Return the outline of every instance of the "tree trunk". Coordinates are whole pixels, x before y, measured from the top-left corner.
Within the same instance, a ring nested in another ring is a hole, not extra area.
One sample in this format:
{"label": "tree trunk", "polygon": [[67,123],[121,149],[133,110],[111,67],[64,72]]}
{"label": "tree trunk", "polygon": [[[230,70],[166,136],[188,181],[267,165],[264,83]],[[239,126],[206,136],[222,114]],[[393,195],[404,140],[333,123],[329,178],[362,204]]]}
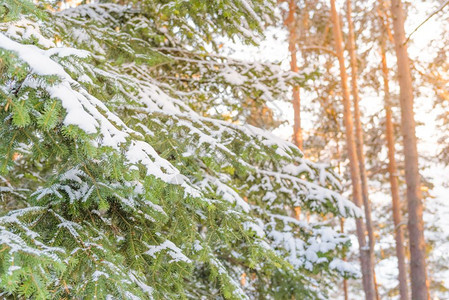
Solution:
{"label": "tree trunk", "polygon": [[398,276],[400,296],[400,300],[408,300],[409,298],[405,261],[404,239],[401,224],[401,207],[398,182],[398,172],[395,157],[395,152],[394,129],[392,119],[391,101],[389,88],[388,69],[385,50],[385,41],[382,36],[381,48],[382,64],[382,69],[384,85],[386,120],[386,135],[388,151],[388,156],[389,160],[388,167],[389,176],[392,199],[393,218],[395,229],[396,252],[398,263],[398,268],[399,272]]}
{"label": "tree trunk", "polygon": [[[343,279],[343,286],[344,296],[344,300],[348,300],[349,299],[348,288],[348,283],[347,279]],[[344,233],[344,218],[340,218],[340,223],[341,233]],[[346,261],[346,253],[343,253],[343,258],[342,256],[343,261]]]}
{"label": "tree trunk", "polygon": [[[373,275],[374,273],[374,244],[375,242],[373,226],[371,214],[371,205],[368,194],[368,183],[366,171],[364,150],[363,131],[361,121],[361,117],[359,105],[360,98],[359,98],[357,74],[357,60],[355,48],[355,40],[354,27],[352,19],[352,5],[351,0],[346,0],[346,11],[348,26],[348,36],[351,71],[351,84],[354,109],[355,134],[356,146],[360,172],[363,202],[365,213],[365,218],[368,235],[369,252],[370,258],[373,263]],[[376,284],[375,286],[376,298],[380,300]]]}
{"label": "tree trunk", "polygon": [[[395,155],[395,151],[394,128],[392,119],[391,100],[389,85],[389,71],[386,56],[386,41],[384,33],[381,37],[381,50],[382,70],[384,85],[384,97],[386,116],[386,135],[389,161],[388,168],[392,200],[393,219],[395,230],[396,253],[398,262],[398,268],[399,272],[398,276],[400,297],[401,300],[409,300],[409,294],[407,280],[403,230],[401,224],[402,220],[401,211],[401,206],[398,179],[398,173]],[[381,27],[385,28],[385,34],[389,33],[389,24],[384,22],[382,16],[379,16]],[[384,11],[384,5],[383,0],[380,0],[380,10],[385,17],[385,20],[388,20]],[[391,33],[388,36],[392,39]]]}
{"label": "tree trunk", "polygon": [[409,59],[405,42],[405,35],[404,24],[405,18],[401,0],[392,0],[391,5],[391,13],[393,17],[393,24],[395,47],[397,59],[399,84],[400,88],[401,123],[404,147],[405,167],[405,177],[407,185],[408,221],[411,260],[410,264],[412,299],[421,300],[425,300],[430,299],[426,269],[426,261],[425,244],[423,228],[423,210],[422,197],[420,187],[420,177],[418,167],[418,162],[417,141],[415,131],[415,124],[413,106],[413,91]]}
{"label": "tree trunk", "polygon": [[[288,15],[284,22],[289,32],[289,50],[291,59],[290,60],[290,70],[296,73],[298,72],[297,57],[297,49],[296,44],[297,40],[296,27],[297,24],[295,15],[296,13],[296,0],[288,0],[288,4],[289,8]],[[294,116],[293,135],[293,141],[296,146],[301,150],[303,149],[303,140],[301,127],[300,108],[300,90],[299,86],[294,85],[292,93],[292,100]],[[295,219],[300,220],[301,209],[300,207],[294,207],[294,215]]]}
{"label": "tree trunk", "polygon": [[[289,50],[291,58],[290,63],[291,71],[298,73],[297,56],[297,49],[296,44],[297,40],[296,27],[296,19],[295,15],[296,11],[296,0],[288,0],[289,9],[288,16],[285,21],[285,25],[286,25],[289,31]],[[299,86],[293,86],[293,97],[292,101],[294,114],[293,139],[294,143],[298,148],[302,150],[303,146],[303,141],[301,125],[300,110],[300,90]]]}
{"label": "tree trunk", "polygon": [[[341,158],[339,144],[337,140],[336,145],[337,154],[338,162],[337,166],[338,174],[338,175],[342,176],[341,167]],[[343,282],[344,300],[349,300],[348,283],[347,279],[345,278],[344,277]],[[342,218],[340,218],[340,225],[341,233],[344,233],[344,226],[345,220],[342,216]],[[342,260],[345,261],[347,260],[346,255],[346,251],[344,251],[342,256]]]}
{"label": "tree trunk", "polygon": [[[331,10],[335,44],[335,49],[338,57],[343,95],[344,115],[344,123],[346,131],[346,141],[350,167],[351,178],[353,190],[353,201],[358,207],[362,207],[362,192],[359,168],[353,129],[353,122],[350,104],[350,94],[348,84],[348,79],[345,68],[344,57],[342,42],[342,35],[339,18],[335,4],[335,0],[331,0]],[[375,297],[373,273],[373,265],[369,253],[369,248],[366,244],[365,231],[364,223],[362,218],[356,218],[356,229],[359,246],[363,285],[365,296],[367,300],[373,300]]]}

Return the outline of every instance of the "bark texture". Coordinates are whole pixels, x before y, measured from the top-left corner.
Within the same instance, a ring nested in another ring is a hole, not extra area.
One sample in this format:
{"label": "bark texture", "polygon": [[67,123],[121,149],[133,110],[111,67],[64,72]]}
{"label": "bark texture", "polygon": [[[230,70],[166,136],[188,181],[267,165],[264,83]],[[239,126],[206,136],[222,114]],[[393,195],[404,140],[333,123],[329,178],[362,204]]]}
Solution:
{"label": "bark texture", "polygon": [[[362,207],[362,195],[361,182],[355,141],[353,129],[353,121],[350,102],[350,93],[348,83],[348,78],[345,67],[342,40],[342,35],[339,18],[335,4],[335,0],[331,0],[331,11],[335,44],[335,49],[338,57],[343,95],[344,115],[344,123],[346,131],[346,140],[348,155],[350,163],[350,169],[353,192],[353,201],[358,207]],[[373,272],[373,265],[369,253],[369,247],[367,247],[365,232],[365,225],[362,218],[356,218],[356,225],[357,237],[359,245],[361,266],[363,287],[366,299],[369,300],[375,299],[375,294]]]}
{"label": "bark texture", "polygon": [[[287,18],[285,20],[285,25],[287,26],[289,33],[289,50],[291,59],[290,60],[290,67],[293,72],[298,72],[297,57],[297,50],[296,43],[297,45],[296,20],[295,14],[296,12],[296,0],[288,0],[289,9]],[[300,115],[301,111],[300,102],[300,86],[294,86],[293,88],[292,101],[294,113],[293,139],[294,143],[298,148],[302,150],[303,146],[303,139],[301,125],[301,119]]]}
{"label": "bark texture", "polygon": [[[388,152],[388,169],[392,202],[393,220],[395,228],[395,232],[396,254],[398,262],[398,277],[400,297],[401,300],[410,300],[407,280],[406,265],[403,229],[401,225],[402,220],[401,209],[401,204],[398,180],[398,173],[395,155],[395,150],[394,127],[392,117],[392,108],[390,91],[389,86],[389,71],[386,56],[386,40],[384,35],[381,36],[381,50],[382,70],[384,86],[384,103],[386,115],[386,136]],[[383,1],[381,0],[380,5],[381,14],[380,18],[380,24],[384,29],[386,35],[389,31],[388,24],[385,24],[382,16],[386,15],[383,11]]]}
{"label": "bark texture", "polygon": [[[346,1],[346,14],[348,25],[348,48],[350,56],[351,76],[351,88],[353,100],[354,112],[355,136],[356,146],[360,172],[363,202],[365,215],[366,228],[368,233],[368,240],[370,260],[373,262],[373,274],[375,274],[374,267],[374,245],[375,243],[374,232],[371,209],[371,203],[368,194],[368,183],[365,162],[363,134],[363,130],[361,122],[361,116],[359,104],[360,98],[358,88],[358,71],[355,41],[354,27],[352,17],[352,2],[349,0]],[[375,286],[376,295],[376,299],[380,299],[378,294],[377,283]]]}
{"label": "bark texture", "polygon": [[423,225],[423,208],[421,191],[420,186],[420,177],[418,167],[418,161],[417,142],[415,130],[415,123],[413,107],[413,90],[409,59],[405,42],[406,40],[404,26],[405,17],[401,1],[399,0],[391,0],[391,14],[393,17],[393,25],[395,48],[397,60],[400,91],[401,123],[404,147],[405,169],[405,177],[407,186],[408,222],[408,227],[410,242],[410,263],[411,281],[412,299],[417,300],[425,300],[430,299],[426,269],[426,246],[424,238]]}
{"label": "bark texture", "polygon": [[388,74],[388,68],[386,58],[384,42],[382,42],[381,50],[382,58],[382,73],[383,73],[386,120],[386,135],[388,151],[388,159],[389,157],[388,168],[392,201],[393,219],[395,230],[396,253],[398,262],[398,268],[399,272],[398,276],[400,296],[400,300],[408,300],[409,296],[407,282],[405,259],[404,238],[401,223],[401,207],[398,180],[398,172],[395,157],[395,152],[394,129],[392,118],[391,101],[389,89]]}
{"label": "bark texture", "polygon": [[[343,286],[344,296],[344,300],[349,300],[348,286],[348,282],[347,279],[343,279]],[[340,228],[342,233],[344,233],[344,218],[341,218],[340,221]],[[346,261],[346,253],[343,253],[343,258],[342,256],[343,261]]]}

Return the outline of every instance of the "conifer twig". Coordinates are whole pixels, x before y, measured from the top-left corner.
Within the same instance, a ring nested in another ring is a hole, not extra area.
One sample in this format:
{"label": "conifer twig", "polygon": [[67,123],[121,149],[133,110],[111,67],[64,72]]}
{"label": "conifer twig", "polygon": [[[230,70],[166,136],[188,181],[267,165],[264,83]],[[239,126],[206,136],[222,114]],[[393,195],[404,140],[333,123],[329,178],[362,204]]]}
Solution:
{"label": "conifer twig", "polygon": [[422,22],[410,33],[408,37],[404,43],[404,45],[407,44],[413,34],[423,25],[435,15],[441,11],[442,11],[443,8],[449,4],[449,0],[447,0],[443,5],[432,13]]}

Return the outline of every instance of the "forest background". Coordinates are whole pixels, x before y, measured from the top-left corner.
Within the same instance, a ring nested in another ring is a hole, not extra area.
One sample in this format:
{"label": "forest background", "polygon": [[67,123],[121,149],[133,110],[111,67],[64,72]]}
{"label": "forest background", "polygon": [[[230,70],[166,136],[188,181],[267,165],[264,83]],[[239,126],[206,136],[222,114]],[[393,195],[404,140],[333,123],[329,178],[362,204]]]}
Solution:
{"label": "forest background", "polygon": [[[449,295],[449,269],[444,266],[449,260],[449,222],[448,218],[449,172],[447,156],[447,135],[443,124],[447,124],[447,105],[442,103],[441,96],[436,85],[441,85],[447,88],[447,82],[443,79],[446,69],[432,74],[438,83],[426,80],[425,72],[428,66],[444,65],[441,55],[446,49],[449,36],[447,31],[448,13],[445,1],[405,1],[403,6],[407,7],[405,29],[407,34],[413,33],[407,43],[409,56],[412,64],[416,95],[415,102],[416,130],[420,160],[420,170],[425,182],[424,220],[426,229],[425,236],[428,241],[429,261],[429,274],[432,285],[432,299],[446,299]],[[394,240],[392,236],[391,198],[389,185],[385,180],[387,159],[384,125],[384,94],[380,85],[362,82],[359,89],[362,121],[366,135],[365,140],[368,155],[370,196],[372,202],[376,241],[376,272],[381,298],[397,296],[398,276],[397,263],[394,251]],[[313,157],[317,160],[332,161],[332,165],[340,165],[341,156],[334,143],[332,148],[321,151],[328,141],[323,129],[325,125],[317,130],[316,124],[329,121],[322,118],[319,101],[320,95],[313,88],[301,91],[301,122],[304,139],[304,150],[308,158]],[[289,33],[287,28],[268,28],[265,39],[256,47],[228,41],[223,42],[224,50],[233,57],[280,63],[284,70],[290,69]],[[379,82],[381,76],[378,69],[380,54],[370,49],[376,37],[368,37],[371,33],[366,26],[366,14],[376,15],[375,9],[376,1],[353,1],[354,9],[353,18],[357,33],[356,40],[361,77],[369,81],[378,75]],[[294,119],[292,104],[281,101],[268,104],[282,124],[273,130],[275,134],[287,140],[292,139]],[[317,69],[310,66],[308,57],[316,46],[317,39],[308,40],[306,33],[298,46],[298,65],[300,72],[310,73]],[[340,96],[337,59],[330,56],[331,67],[327,67],[323,85],[336,87],[334,102]],[[300,13],[308,17],[324,7],[317,5],[321,1],[297,1]],[[356,282],[349,280],[349,299],[362,298],[361,288]],[[347,21],[345,17],[346,1],[337,1],[342,20],[343,32],[347,35]],[[329,56],[324,53],[334,49],[333,44],[329,44],[328,49],[314,49],[326,57],[322,62],[329,61]],[[357,240],[354,234],[352,240],[352,259],[356,262]],[[400,140],[399,107],[396,107],[396,135]],[[354,220],[350,219],[345,224],[345,231],[355,232]],[[308,30],[300,27],[311,27],[304,18],[300,18],[297,31]],[[395,81],[391,81],[390,86],[396,98],[399,94],[399,87]],[[396,58],[392,51],[387,58],[393,68]],[[351,197],[349,180],[346,186],[346,196]],[[335,292],[343,298],[341,287],[337,287]],[[349,69],[349,55],[346,48],[348,71]],[[344,141],[340,141],[342,150],[345,146]],[[284,2],[284,14],[288,9]],[[401,152],[399,144],[396,152]],[[330,21],[323,18],[322,23]],[[345,178],[349,178],[348,169]],[[405,181],[401,183],[404,190]],[[316,157],[318,151],[320,158]]]}

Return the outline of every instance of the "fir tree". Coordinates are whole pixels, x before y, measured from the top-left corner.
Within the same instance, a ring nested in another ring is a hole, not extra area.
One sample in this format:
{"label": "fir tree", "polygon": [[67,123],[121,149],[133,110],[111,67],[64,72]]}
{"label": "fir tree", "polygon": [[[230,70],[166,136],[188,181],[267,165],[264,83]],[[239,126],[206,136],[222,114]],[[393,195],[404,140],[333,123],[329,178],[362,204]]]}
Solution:
{"label": "fir tree", "polygon": [[[350,240],[323,222],[300,222],[289,216],[289,210],[298,206],[313,213],[347,217],[360,215],[359,210],[339,194],[340,181],[330,167],[306,161],[295,146],[252,126],[243,126],[201,115],[210,99],[236,99],[248,94],[266,101],[281,83],[286,87],[298,78],[267,65],[237,62],[202,51],[205,42],[211,42],[215,32],[227,37],[244,36],[251,42],[251,32],[262,33],[261,17],[270,9],[269,1],[220,1],[210,5],[203,1],[140,2],[135,5],[92,4],[56,13],[47,12],[24,1],[6,2],[1,10],[0,39],[0,116],[3,122],[0,132],[1,211],[0,218],[0,296],[38,299],[67,298],[127,299],[206,298],[322,298],[325,294],[323,287],[335,275],[356,276],[356,270],[338,258]],[[174,78],[191,78],[199,72],[204,82],[186,84]],[[181,44],[195,51],[178,49]],[[242,15],[248,16],[242,24]]]}

